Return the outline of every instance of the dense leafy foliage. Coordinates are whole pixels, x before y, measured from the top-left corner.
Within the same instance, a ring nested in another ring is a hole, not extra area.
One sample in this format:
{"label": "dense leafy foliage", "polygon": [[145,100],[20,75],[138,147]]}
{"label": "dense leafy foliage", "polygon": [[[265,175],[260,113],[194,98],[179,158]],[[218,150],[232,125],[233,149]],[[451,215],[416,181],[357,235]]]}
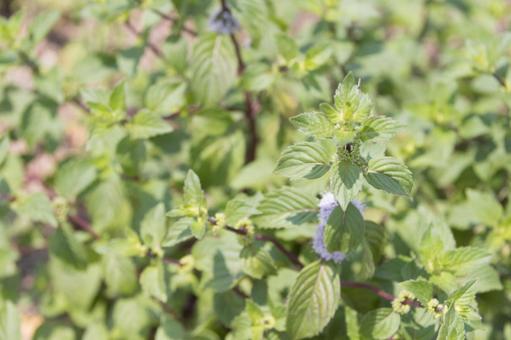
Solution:
{"label": "dense leafy foliage", "polygon": [[0,10],[0,339],[275,339],[511,339],[511,201],[509,197],[511,165],[511,33],[511,4],[506,0],[341,0],[107,0],[58,0],[5,1]]}

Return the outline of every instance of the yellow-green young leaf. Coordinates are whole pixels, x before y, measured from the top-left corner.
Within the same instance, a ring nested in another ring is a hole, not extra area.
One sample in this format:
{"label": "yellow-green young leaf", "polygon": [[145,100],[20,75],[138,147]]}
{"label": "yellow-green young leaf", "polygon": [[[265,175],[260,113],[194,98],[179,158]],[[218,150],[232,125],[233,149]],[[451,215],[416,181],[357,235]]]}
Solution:
{"label": "yellow-green young leaf", "polygon": [[109,98],[109,105],[112,110],[117,111],[124,111],[125,109],[125,86],[124,82],[120,82],[114,89],[111,94]]}
{"label": "yellow-green young leaf", "polygon": [[167,299],[166,276],[165,269],[162,263],[160,261],[159,263],[155,263],[145,268],[140,277],[140,282],[143,292],[165,303]]}
{"label": "yellow-green young leaf", "polygon": [[331,166],[332,161],[336,151],[335,145],[333,141],[324,139],[312,142],[303,142],[292,145],[284,150],[282,155],[279,160],[274,173],[293,178],[297,178],[316,179],[321,177],[327,173]]}
{"label": "yellow-green young leaf", "polygon": [[185,204],[196,204],[201,205],[204,201],[204,194],[202,190],[200,180],[193,170],[190,169],[187,174],[185,178],[184,185],[184,198]]}
{"label": "yellow-green young leaf", "polygon": [[266,195],[257,208],[261,213],[252,218],[259,228],[268,229],[272,229],[287,228],[300,225],[304,223],[315,221],[317,212],[317,200],[309,193],[293,188],[286,187],[270,192]]}
{"label": "yellow-green young leaf", "polygon": [[365,177],[368,183],[375,188],[394,194],[401,195],[408,195],[410,192],[413,185],[413,179],[411,171],[400,161],[391,157],[384,157],[379,159],[371,160],[368,166],[368,171]]}
{"label": "yellow-green young leaf", "polygon": [[373,105],[369,96],[361,91],[359,87],[355,82],[354,76],[350,73],[344,79],[335,92],[334,99],[335,107],[341,114],[342,120],[346,122],[353,121],[362,121],[368,117],[371,113]]}
{"label": "yellow-green young leaf", "polygon": [[340,113],[334,107],[327,103],[320,103],[319,107],[322,113],[327,117],[330,122],[334,124],[339,123],[343,120]]}
{"label": "yellow-green young leaf", "polygon": [[350,202],[356,197],[362,188],[363,182],[364,184],[362,169],[353,163],[346,161],[342,161],[335,165],[330,180],[330,189],[334,194],[342,209],[345,210]]}
{"label": "yellow-green young leaf", "polygon": [[145,245],[149,246],[152,250],[160,249],[162,240],[163,240],[166,234],[166,223],[165,208],[162,202],[158,204],[146,213],[142,221],[140,230],[141,238]]}
{"label": "yellow-green young leaf", "polygon": [[391,308],[378,308],[378,309],[371,311],[364,315],[361,322],[361,329],[362,335],[364,339],[388,339],[398,331],[400,323],[400,318],[399,314],[395,313]]}
{"label": "yellow-green young leaf", "polygon": [[300,131],[306,134],[314,136],[318,138],[332,137],[334,130],[334,125],[330,121],[326,115],[321,112],[307,112],[291,117],[290,119],[291,123]]}
{"label": "yellow-green young leaf", "polygon": [[168,133],[173,131],[173,128],[166,121],[162,119],[160,115],[154,112],[147,110],[142,110],[135,115],[131,121],[127,124],[127,128],[130,135],[133,139],[145,139],[164,134]]}
{"label": "yellow-green young leaf", "polygon": [[286,328],[293,339],[299,339],[313,336],[319,334],[333,317],[338,306],[340,295],[340,283],[338,274],[335,273],[329,265],[317,261],[308,265],[302,269],[292,287],[288,298]]}
{"label": "yellow-green young leaf", "polygon": [[229,37],[224,35],[208,34],[203,37],[194,45],[190,69],[193,70],[191,82],[191,89],[194,96],[203,106],[212,106],[220,101],[224,96],[228,90],[234,83],[236,79],[236,62],[234,52]]}

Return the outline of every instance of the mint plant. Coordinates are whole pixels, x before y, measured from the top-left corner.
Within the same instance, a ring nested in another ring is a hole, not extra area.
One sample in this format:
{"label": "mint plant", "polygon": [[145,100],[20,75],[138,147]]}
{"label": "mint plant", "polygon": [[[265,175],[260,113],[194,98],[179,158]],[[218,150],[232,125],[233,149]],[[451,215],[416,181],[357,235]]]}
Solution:
{"label": "mint plant", "polygon": [[511,205],[509,195],[511,154],[509,1],[421,1],[389,0],[374,1],[160,0],[73,1],[13,0],[0,4],[0,339],[80,339],[93,340],[134,339],[506,339],[511,338],[510,303]]}

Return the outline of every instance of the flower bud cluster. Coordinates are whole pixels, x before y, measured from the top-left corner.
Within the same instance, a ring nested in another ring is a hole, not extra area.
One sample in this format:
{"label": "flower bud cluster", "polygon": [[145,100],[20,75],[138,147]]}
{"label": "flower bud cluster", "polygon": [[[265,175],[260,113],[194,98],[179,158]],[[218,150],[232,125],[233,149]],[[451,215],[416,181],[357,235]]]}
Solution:
{"label": "flower bud cluster", "polygon": [[447,311],[447,307],[443,304],[441,304],[435,297],[428,302],[427,307],[428,312],[429,312],[434,315],[435,318],[439,318],[443,316]]}
{"label": "flower bud cluster", "polygon": [[395,312],[400,314],[404,314],[408,313],[411,309],[411,303],[415,300],[415,296],[410,292],[405,290],[399,293],[398,297],[395,298],[392,302],[392,307]]}

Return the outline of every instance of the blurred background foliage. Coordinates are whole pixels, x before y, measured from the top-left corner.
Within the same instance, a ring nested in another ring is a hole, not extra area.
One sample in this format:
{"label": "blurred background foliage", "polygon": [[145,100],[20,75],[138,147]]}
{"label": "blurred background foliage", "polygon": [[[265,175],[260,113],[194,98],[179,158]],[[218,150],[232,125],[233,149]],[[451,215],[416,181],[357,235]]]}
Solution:
{"label": "blurred background foliage", "polygon": [[[201,286],[197,269],[207,272],[208,245],[195,246],[189,241],[174,247],[171,238],[164,252],[179,259],[192,251],[196,270],[164,263],[173,280],[161,293],[172,302],[172,312],[165,315],[165,305],[148,298],[145,293],[161,269],[156,265],[145,284],[139,273],[153,261],[142,251],[138,235],[145,216],[160,201],[166,211],[182,200],[181,187],[189,167],[199,175],[212,211],[224,208],[226,201],[242,190],[250,194],[280,187],[286,180],[272,173],[283,146],[304,137],[291,128],[288,117],[316,108],[320,102],[330,102],[331,94],[349,71],[361,80],[361,87],[374,99],[377,112],[394,117],[405,126],[390,144],[390,153],[406,162],[415,176],[413,199],[390,199],[381,192],[365,202],[371,219],[386,226],[388,240],[382,258],[403,261],[393,275],[403,275],[421,225],[432,220],[449,225],[457,245],[476,245],[489,249],[499,277],[486,271],[473,275],[492,276],[479,290],[478,301],[484,323],[473,339],[511,339],[511,204],[509,198],[511,162],[511,73],[508,69],[511,56],[511,2],[507,0],[295,0],[227,0],[227,5],[241,28],[232,35],[222,33],[214,19],[222,5],[218,0],[4,0],[1,5],[0,37],[0,338],[14,339],[22,335],[39,339],[96,339],[183,338],[185,329],[198,338],[217,339],[225,336],[243,301],[231,291],[218,294]],[[281,234],[297,252],[306,250],[311,228]],[[374,297],[362,291],[349,297],[361,312],[375,305]],[[282,269],[271,284],[289,288],[292,270]],[[376,279],[398,281],[402,279],[377,274]]]}

